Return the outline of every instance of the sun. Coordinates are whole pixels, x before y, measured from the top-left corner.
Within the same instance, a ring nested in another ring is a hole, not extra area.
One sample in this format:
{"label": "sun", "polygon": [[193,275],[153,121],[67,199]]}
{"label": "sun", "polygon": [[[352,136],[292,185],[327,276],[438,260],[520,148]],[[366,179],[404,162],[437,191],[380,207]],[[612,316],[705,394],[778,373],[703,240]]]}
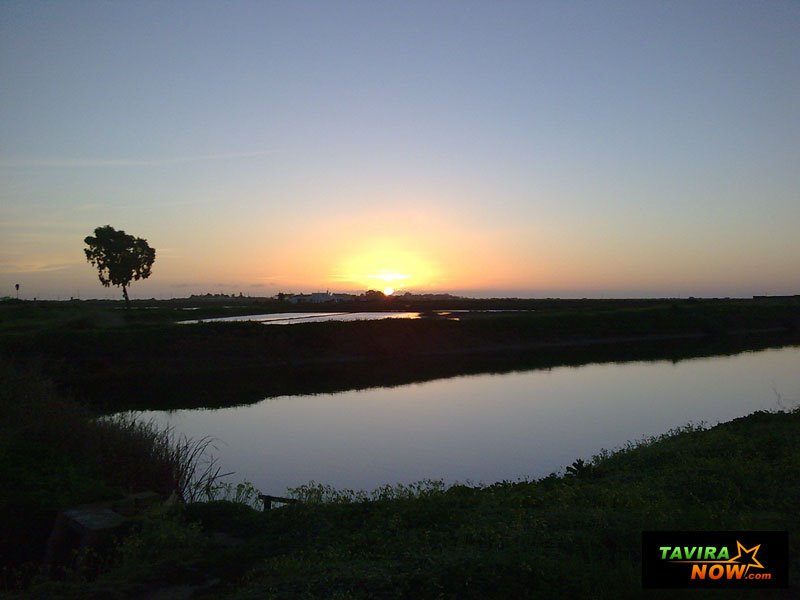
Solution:
{"label": "sun", "polygon": [[393,243],[389,240],[381,240],[361,248],[342,259],[335,271],[334,279],[375,290],[382,290],[387,297],[404,289],[428,286],[437,278],[437,269],[421,252],[409,249],[400,244]]}

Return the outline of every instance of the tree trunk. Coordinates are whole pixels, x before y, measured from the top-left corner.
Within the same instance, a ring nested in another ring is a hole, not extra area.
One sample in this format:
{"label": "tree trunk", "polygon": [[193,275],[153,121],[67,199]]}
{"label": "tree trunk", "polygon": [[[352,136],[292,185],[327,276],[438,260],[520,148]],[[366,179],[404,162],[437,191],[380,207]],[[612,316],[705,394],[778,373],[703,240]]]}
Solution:
{"label": "tree trunk", "polygon": [[125,285],[123,284],[122,288],[123,292],[123,294],[126,304],[126,309],[130,308],[129,296],[128,295],[127,290]]}

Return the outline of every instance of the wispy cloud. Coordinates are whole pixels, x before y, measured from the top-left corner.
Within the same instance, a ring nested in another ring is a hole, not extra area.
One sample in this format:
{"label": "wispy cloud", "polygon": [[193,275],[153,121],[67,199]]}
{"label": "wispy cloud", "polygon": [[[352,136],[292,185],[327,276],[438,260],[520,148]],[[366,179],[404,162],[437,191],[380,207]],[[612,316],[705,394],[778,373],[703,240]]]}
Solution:
{"label": "wispy cloud", "polygon": [[11,263],[0,263],[0,273],[11,274],[38,273],[45,272],[59,271],[71,268],[83,264],[78,262],[70,262],[66,263],[37,264]]}
{"label": "wispy cloud", "polygon": [[96,168],[119,167],[157,167],[199,162],[204,162],[245,158],[252,158],[269,154],[263,150],[258,152],[237,152],[208,155],[199,155],[172,157],[153,159],[94,158],[81,158],[77,159],[67,158],[0,158],[0,168]]}

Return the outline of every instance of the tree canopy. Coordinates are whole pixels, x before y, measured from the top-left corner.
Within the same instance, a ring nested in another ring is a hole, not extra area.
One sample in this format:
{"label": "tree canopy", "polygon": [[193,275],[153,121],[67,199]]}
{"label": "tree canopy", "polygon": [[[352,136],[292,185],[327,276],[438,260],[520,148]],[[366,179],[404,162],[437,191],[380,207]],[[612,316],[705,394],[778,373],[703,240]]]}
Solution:
{"label": "tree canopy", "polygon": [[106,287],[113,285],[122,287],[124,299],[129,304],[127,288],[133,280],[145,279],[150,276],[155,257],[155,249],[151,248],[145,239],[135,237],[126,233],[122,230],[117,231],[109,225],[95,228],[93,236],[87,236],[84,240],[88,247],[84,251],[88,262],[97,268],[100,282]]}

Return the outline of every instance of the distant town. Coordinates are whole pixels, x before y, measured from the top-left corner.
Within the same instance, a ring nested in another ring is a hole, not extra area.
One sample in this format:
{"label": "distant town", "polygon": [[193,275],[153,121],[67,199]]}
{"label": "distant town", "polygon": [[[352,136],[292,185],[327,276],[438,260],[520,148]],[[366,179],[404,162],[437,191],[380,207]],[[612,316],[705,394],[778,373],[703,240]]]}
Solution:
{"label": "distant town", "polygon": [[239,295],[219,293],[211,294],[191,295],[188,299],[198,301],[212,301],[222,299],[273,300],[295,304],[350,303],[355,302],[373,302],[377,300],[390,298],[405,301],[425,301],[458,300],[463,298],[454,295],[445,293],[435,294],[415,294],[410,292],[396,293],[389,296],[378,290],[369,290],[360,294],[334,293],[329,291],[300,294],[280,293],[271,297],[255,297],[245,296],[240,291]]}

